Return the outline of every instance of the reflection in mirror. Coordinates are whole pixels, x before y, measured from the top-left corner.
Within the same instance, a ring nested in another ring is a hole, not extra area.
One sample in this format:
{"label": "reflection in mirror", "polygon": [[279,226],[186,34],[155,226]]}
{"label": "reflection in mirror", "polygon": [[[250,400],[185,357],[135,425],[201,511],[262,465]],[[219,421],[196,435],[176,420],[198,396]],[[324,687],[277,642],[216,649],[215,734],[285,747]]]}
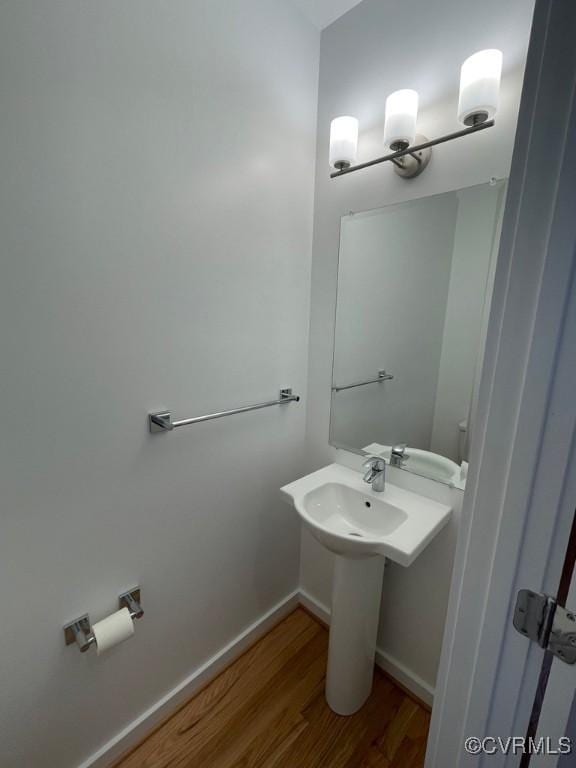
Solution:
{"label": "reflection in mirror", "polygon": [[343,217],[341,227],[330,434],[330,444],[356,452],[382,456],[398,467],[460,487],[464,486],[478,372],[480,368],[505,194],[505,181],[493,182]]}

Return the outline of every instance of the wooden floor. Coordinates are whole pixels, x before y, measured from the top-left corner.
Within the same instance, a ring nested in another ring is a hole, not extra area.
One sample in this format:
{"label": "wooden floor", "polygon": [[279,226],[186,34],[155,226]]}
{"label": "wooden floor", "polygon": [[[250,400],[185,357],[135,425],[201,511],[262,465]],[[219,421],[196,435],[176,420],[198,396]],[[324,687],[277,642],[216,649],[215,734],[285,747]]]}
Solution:
{"label": "wooden floor", "polygon": [[328,707],[324,698],[324,684],[327,650],[327,630],[299,608],[277,626],[116,765],[120,768],[285,768],[419,768],[423,765],[430,714],[377,670],[372,695],[360,712],[350,717],[338,717]]}

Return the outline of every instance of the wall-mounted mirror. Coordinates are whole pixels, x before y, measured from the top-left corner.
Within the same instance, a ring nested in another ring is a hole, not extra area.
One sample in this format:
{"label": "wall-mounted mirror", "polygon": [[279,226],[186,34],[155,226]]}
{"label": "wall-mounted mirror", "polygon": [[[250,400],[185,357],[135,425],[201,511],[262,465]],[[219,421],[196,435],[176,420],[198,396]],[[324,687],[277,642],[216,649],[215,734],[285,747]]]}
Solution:
{"label": "wall-mounted mirror", "polygon": [[330,433],[330,444],[355,452],[383,456],[398,467],[462,488],[464,484],[474,399],[491,294],[505,192],[505,181],[493,182],[342,217],[341,227]]}

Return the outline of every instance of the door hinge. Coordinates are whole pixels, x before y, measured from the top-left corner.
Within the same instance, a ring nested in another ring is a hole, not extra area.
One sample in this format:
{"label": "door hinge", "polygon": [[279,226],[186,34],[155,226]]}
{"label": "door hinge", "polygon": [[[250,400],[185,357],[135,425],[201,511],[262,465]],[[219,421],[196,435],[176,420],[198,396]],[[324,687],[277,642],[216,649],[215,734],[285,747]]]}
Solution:
{"label": "door hinge", "polygon": [[549,651],[567,664],[576,664],[576,616],[557,603],[556,599],[547,595],[526,590],[520,590],[517,597],[513,623],[516,630],[538,644],[542,648]]}

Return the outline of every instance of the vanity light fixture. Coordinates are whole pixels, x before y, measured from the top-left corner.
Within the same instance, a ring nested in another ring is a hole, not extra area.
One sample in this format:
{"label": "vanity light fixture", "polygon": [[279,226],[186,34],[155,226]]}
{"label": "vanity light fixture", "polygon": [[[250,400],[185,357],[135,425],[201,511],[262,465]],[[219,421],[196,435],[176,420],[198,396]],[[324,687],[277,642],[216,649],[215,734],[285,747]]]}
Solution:
{"label": "vanity light fixture", "polygon": [[397,90],[386,98],[386,104],[384,134],[384,144],[394,152],[405,149],[414,142],[416,135],[416,127],[418,107],[418,93],[412,89]]}
{"label": "vanity light fixture", "polygon": [[358,128],[359,124],[356,118],[349,116],[342,116],[332,119],[330,133],[330,165],[339,170],[343,170],[348,168],[356,161],[358,138]]}
{"label": "vanity light fixture", "polygon": [[477,52],[465,60],[461,68],[458,114],[459,121],[465,125],[470,126],[482,123],[494,116],[497,110],[502,66],[502,52],[493,48]]}
{"label": "vanity light fixture", "polygon": [[330,142],[330,166],[335,169],[331,174],[333,178],[388,161],[393,163],[396,173],[405,178],[417,177],[426,167],[431,157],[432,147],[494,126],[494,116],[497,110],[502,64],[502,53],[494,48],[475,53],[466,59],[461,68],[458,118],[466,128],[430,140],[416,132],[418,93],[410,89],[399,90],[389,95],[386,101],[386,111],[384,133],[384,143],[392,151],[387,155],[355,165],[358,139],[358,120],[349,116],[335,118],[331,123]]}

